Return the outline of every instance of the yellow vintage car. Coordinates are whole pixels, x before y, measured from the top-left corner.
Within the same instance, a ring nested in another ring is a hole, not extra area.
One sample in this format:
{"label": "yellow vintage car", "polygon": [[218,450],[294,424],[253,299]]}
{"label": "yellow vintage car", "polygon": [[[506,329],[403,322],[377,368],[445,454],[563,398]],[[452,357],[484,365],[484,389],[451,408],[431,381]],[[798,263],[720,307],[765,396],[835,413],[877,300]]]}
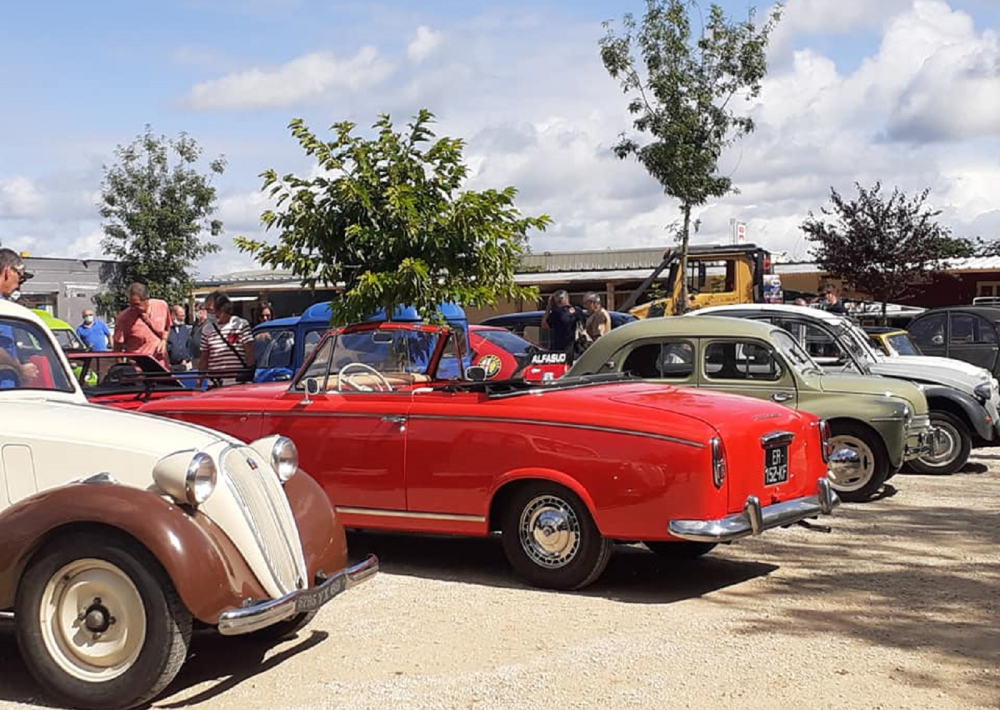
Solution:
{"label": "yellow vintage car", "polygon": [[907,331],[899,328],[880,326],[865,326],[864,329],[869,339],[878,350],[889,356],[921,356],[922,353]]}

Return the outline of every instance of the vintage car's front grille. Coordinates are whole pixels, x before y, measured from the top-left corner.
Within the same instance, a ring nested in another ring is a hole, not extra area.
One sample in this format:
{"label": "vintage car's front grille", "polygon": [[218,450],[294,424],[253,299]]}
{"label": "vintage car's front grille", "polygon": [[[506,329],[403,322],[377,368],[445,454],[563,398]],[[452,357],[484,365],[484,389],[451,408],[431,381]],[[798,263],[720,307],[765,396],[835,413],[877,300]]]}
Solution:
{"label": "vintage car's front grille", "polygon": [[249,448],[230,448],[223,458],[223,466],[226,479],[233,494],[240,503],[248,523],[256,538],[271,572],[284,594],[307,585],[305,567],[298,539],[296,524],[281,485],[274,471]]}

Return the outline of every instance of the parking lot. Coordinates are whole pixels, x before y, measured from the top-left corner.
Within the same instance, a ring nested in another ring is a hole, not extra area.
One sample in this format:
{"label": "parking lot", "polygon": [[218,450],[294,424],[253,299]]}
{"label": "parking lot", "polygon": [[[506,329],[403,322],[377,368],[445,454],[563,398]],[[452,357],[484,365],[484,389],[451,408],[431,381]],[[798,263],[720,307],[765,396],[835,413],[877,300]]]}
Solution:
{"label": "parking lot", "polygon": [[[383,558],[383,575],[331,603],[300,636],[268,650],[239,639],[197,636],[189,663],[155,706],[244,710],[312,707],[383,708],[995,708],[1000,707],[1000,628],[997,623],[1000,582],[1000,450],[984,450],[961,473],[950,477],[896,476],[880,500],[838,508],[830,535],[794,527],[720,549],[698,562],[664,563],[639,546],[618,548],[604,578],[580,594],[556,593],[527,588],[512,578],[496,540],[463,540],[363,534],[349,539],[355,556],[372,550]],[[26,674],[8,626],[0,632],[0,708],[29,707],[41,701],[39,690]]]}

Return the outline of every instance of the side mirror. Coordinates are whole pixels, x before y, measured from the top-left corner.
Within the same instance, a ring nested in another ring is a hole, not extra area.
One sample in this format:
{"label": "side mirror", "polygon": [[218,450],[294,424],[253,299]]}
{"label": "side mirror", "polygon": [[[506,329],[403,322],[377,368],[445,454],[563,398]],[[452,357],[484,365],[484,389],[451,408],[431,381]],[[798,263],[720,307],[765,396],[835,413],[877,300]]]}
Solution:
{"label": "side mirror", "polygon": [[305,380],[305,387],[307,394],[311,396],[316,395],[320,393],[320,386],[318,378],[311,377]]}
{"label": "side mirror", "polygon": [[465,371],[466,379],[475,382],[481,382],[487,379],[486,367],[476,365],[466,368]]}

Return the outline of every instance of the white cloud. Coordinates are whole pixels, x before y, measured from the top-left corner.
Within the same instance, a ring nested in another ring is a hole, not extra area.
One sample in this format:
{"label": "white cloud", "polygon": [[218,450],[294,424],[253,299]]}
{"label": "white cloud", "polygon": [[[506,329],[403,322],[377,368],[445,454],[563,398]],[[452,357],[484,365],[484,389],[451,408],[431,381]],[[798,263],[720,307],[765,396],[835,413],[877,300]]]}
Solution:
{"label": "white cloud", "polygon": [[360,49],[353,57],[342,59],[328,52],[315,52],[298,57],[272,70],[254,69],[229,74],[220,78],[195,85],[188,95],[188,105],[199,110],[231,110],[284,107],[339,91],[355,92],[377,85],[392,73],[393,65],[382,58],[374,47],[367,46]]}
{"label": "white cloud", "polygon": [[407,45],[407,56],[413,62],[418,63],[422,62],[437,50],[443,42],[443,34],[425,25],[422,25],[417,28],[415,36],[411,42]]}
{"label": "white cloud", "polygon": [[0,179],[0,219],[28,217],[40,215],[44,204],[44,198],[36,184],[24,176],[15,176],[8,179]]}

